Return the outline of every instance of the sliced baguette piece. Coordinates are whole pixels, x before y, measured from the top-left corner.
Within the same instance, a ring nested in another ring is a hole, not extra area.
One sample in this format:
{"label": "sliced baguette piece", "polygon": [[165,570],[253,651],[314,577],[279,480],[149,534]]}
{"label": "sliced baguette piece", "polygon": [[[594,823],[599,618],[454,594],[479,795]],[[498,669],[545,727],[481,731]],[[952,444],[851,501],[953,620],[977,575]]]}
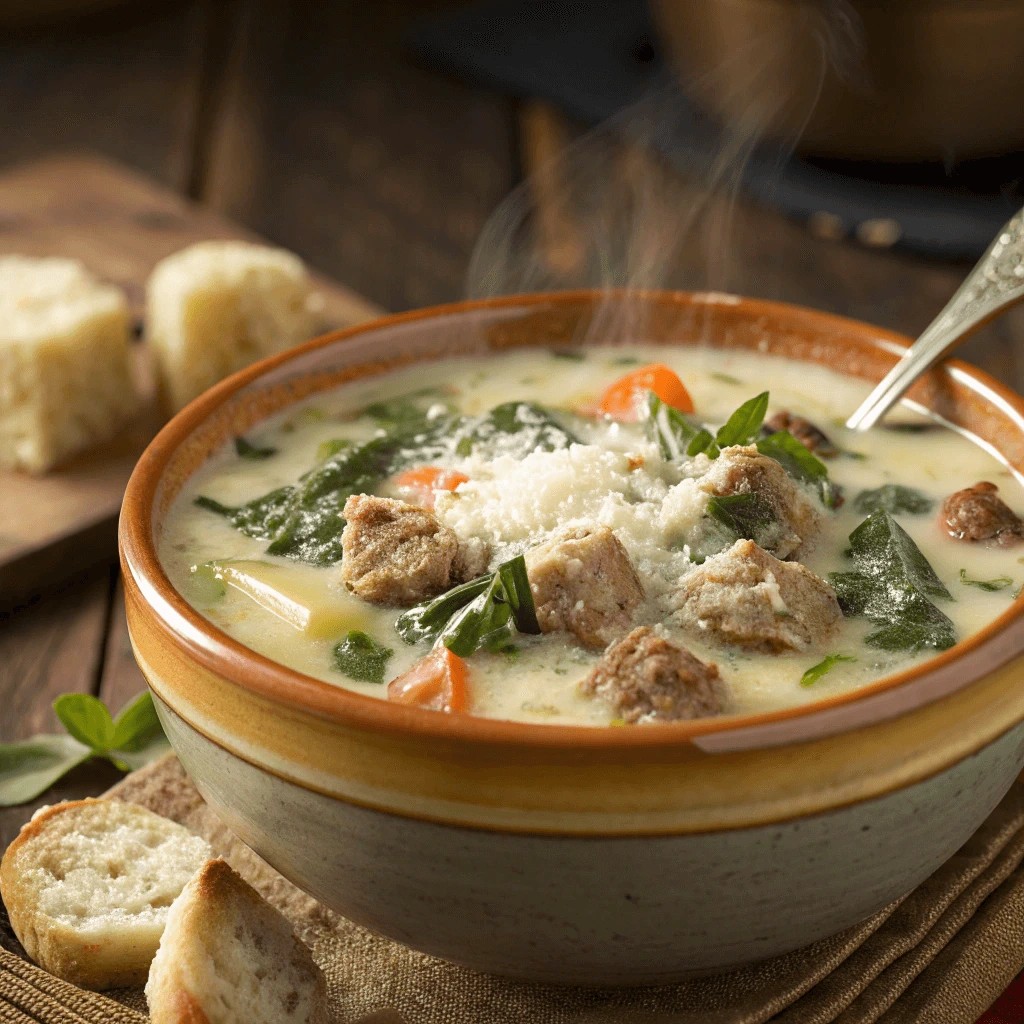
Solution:
{"label": "sliced baguette piece", "polygon": [[306,947],[295,935],[289,922],[222,860],[209,860],[192,878],[172,906],[160,946],[152,964],[145,991],[153,1024],[324,1024],[327,1020],[326,982]]}
{"label": "sliced baguette piece", "polygon": [[0,256],[0,466],[41,474],[75,453],[109,439],[139,410],[141,400],[132,379],[129,307],[125,296],[118,288],[98,282],[78,260],[13,256]]}
{"label": "sliced baguette piece", "polygon": [[318,332],[320,296],[314,294],[303,262],[289,251],[238,241],[210,241],[198,243],[167,257],[156,266],[147,283],[147,340],[156,359],[161,404],[167,413],[175,412],[221,379],[255,361],[310,339]]}
{"label": "sliced baguette piece", "polygon": [[0,890],[15,934],[34,961],[52,974],[83,987],[96,990],[144,983],[172,904],[196,869],[210,856],[209,844],[183,827],[139,806],[114,800],[90,799],[44,807],[26,824],[0,861]]}

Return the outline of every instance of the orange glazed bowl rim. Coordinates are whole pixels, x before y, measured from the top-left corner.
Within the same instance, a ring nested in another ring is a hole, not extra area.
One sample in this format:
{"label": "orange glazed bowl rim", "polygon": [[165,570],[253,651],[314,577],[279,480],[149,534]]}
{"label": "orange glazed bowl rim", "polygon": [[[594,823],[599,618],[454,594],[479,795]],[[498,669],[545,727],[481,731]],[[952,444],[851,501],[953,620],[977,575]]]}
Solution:
{"label": "orange glazed bowl rim", "polygon": [[[197,662],[241,688],[285,706],[356,728],[459,743],[602,750],[673,747],[691,743],[710,751],[789,744],[857,728],[906,713],[975,682],[1024,651],[1024,595],[985,628],[926,661],[865,686],[803,705],[754,714],[723,716],[628,728],[530,723],[431,711],[361,694],[286,667],[244,646],[193,609],[172,585],[158,558],[154,528],[166,472],[202,428],[220,416],[220,443],[228,436],[226,415],[237,395],[270,373],[314,352],[340,346],[371,332],[485,310],[566,315],[596,308],[599,303],[637,303],[652,312],[704,317],[723,316],[752,330],[767,331],[772,324],[782,333],[772,342],[799,352],[791,358],[832,363],[837,345],[845,349],[849,364],[839,371],[871,380],[880,379],[910,342],[905,336],[854,320],[785,303],[698,292],[584,290],[511,296],[454,303],[389,316],[327,334],[234,373],[191,402],[165,425],[142,454],[127,486],[119,524],[119,546],[125,586],[161,635]],[[910,394],[955,426],[955,416],[942,414],[966,402],[990,408],[994,423],[1013,434],[1019,457],[1005,460],[1018,474],[1024,471],[1024,398],[969,364],[950,359],[937,367]],[[360,363],[350,376],[369,376],[394,367],[394,361]],[[333,384],[303,390],[270,412]],[[270,414],[257,408],[238,432]],[[731,340],[712,347],[760,348]],[[537,338],[533,343],[566,344],[566,339]],[[683,338],[666,338],[661,344],[695,344]],[[990,438],[980,438],[992,451],[1003,452]],[[635,339],[647,343],[659,340],[645,336]]]}

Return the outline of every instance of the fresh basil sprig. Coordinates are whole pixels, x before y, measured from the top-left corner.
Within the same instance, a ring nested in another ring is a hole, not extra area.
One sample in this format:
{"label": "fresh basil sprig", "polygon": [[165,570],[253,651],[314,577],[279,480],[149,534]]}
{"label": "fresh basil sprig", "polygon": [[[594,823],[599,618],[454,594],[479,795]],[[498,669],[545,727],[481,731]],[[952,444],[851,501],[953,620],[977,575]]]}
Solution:
{"label": "fresh basil sprig", "polygon": [[837,664],[843,662],[857,662],[856,658],[851,656],[839,654],[830,654],[802,674],[800,681],[801,687],[808,687],[812,685],[828,672]]}
{"label": "fresh basil sprig", "polygon": [[852,503],[856,511],[865,515],[880,509],[894,515],[899,514],[922,515],[930,513],[935,503],[920,491],[900,484],[885,484],[878,488],[860,491]]}
{"label": "fresh basil sprig", "polygon": [[55,713],[67,730],[67,734],[40,734],[28,740],[0,745],[0,806],[14,806],[34,799],[76,766],[94,756],[104,757],[124,772],[136,770],[169,750],[169,745],[158,720],[151,696],[147,690],[124,708],[115,720],[101,700],[86,694],[65,694],[54,702]]}
{"label": "fresh basil sprig", "polygon": [[751,444],[759,435],[769,400],[769,392],[764,392],[747,401],[734,411],[724,425],[713,435],[707,428],[694,425],[682,412],[664,403],[654,392],[649,392],[645,408],[645,424],[648,438],[658,444],[664,458],[679,461],[683,456],[692,457],[702,453],[715,460],[723,447]]}
{"label": "fresh basil sprig", "polygon": [[257,461],[263,460],[271,457],[277,453],[278,449],[270,446],[260,446],[254,445],[241,436],[235,438],[235,447],[237,455],[242,458]]}
{"label": "fresh basil sprig", "polygon": [[780,463],[791,477],[814,486],[826,507],[835,509],[841,501],[839,490],[830,480],[826,466],[798,440],[787,431],[780,431],[757,441],[758,451]]}
{"label": "fresh basil sprig", "polygon": [[376,684],[383,683],[387,663],[393,654],[393,650],[380,644],[364,632],[352,630],[336,644],[333,652],[336,669],[353,680]]}
{"label": "fresh basil sprig", "polygon": [[769,392],[765,391],[744,403],[735,411],[717,432],[715,440],[719,448],[741,445],[748,445],[754,442],[760,435],[769,400]]}
{"label": "fresh basil sprig", "polygon": [[990,580],[980,580],[967,578],[967,570],[962,568],[959,570],[960,581],[963,585],[972,586],[987,592],[997,592],[1013,585],[1013,578],[1006,576],[1002,576],[994,578]]}
{"label": "fresh basil sprig", "polygon": [[434,599],[406,611],[396,620],[396,630],[407,643],[413,644],[425,641],[439,642],[461,657],[467,657],[481,649],[496,651],[506,647],[518,633],[538,634],[540,629],[526,571],[525,559],[520,555],[500,565],[495,572],[459,586]]}
{"label": "fresh basil sprig", "polygon": [[956,632],[952,621],[933,604],[931,599],[953,599],[913,540],[888,512],[879,510],[869,515],[849,536],[855,571],[828,574],[845,615],[863,616],[879,627],[865,639],[866,644],[890,651],[905,650],[915,652],[925,649],[945,650],[956,643]]}

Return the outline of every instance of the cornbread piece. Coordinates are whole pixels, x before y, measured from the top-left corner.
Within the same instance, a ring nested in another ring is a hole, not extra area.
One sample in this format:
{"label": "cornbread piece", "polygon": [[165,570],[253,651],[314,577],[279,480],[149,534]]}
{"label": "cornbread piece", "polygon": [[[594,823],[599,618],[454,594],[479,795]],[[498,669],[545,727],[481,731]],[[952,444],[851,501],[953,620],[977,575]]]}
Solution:
{"label": "cornbread piece", "polygon": [[159,377],[161,400],[167,412],[173,412],[228,375],[260,359],[310,339],[317,331],[317,296],[313,295],[304,265],[297,256],[283,250],[235,241],[208,241],[191,246],[159,262],[147,284],[147,338],[155,354]]}
{"label": "cornbread piece", "polygon": [[111,438],[138,409],[139,402],[130,371],[128,303],[119,288],[101,284],[76,260],[0,256],[0,466],[42,473],[73,454]]}
{"label": "cornbread piece", "polygon": [[488,550],[482,542],[460,544],[457,535],[428,510],[399,500],[358,494],[347,499],[343,512],[346,523],[342,536],[343,554],[341,576],[347,588],[366,601],[391,606],[411,606],[443,592],[453,585],[480,575],[486,568]]}
{"label": "cornbread piece", "polygon": [[202,866],[172,905],[160,946],[151,966],[146,991],[152,1024],[327,1024],[326,981],[304,944],[296,937],[289,922],[222,860],[211,860]]}
{"label": "cornbread piece", "polygon": [[555,532],[547,542],[527,552],[525,559],[539,624],[543,632],[563,630],[573,633],[587,647],[603,647],[629,629],[633,613],[645,596],[643,587],[624,547],[611,530],[605,526],[583,524],[566,526]]}
{"label": "cornbread piece", "polygon": [[192,875],[211,854],[207,843],[183,827],[138,806],[114,800],[89,800],[64,803],[41,809],[13,841],[0,864],[0,889],[15,933],[33,960],[50,973],[81,986],[97,990],[144,983],[167,919],[168,909]]}
{"label": "cornbread piece", "polygon": [[703,663],[688,651],[661,637],[651,627],[641,626],[610,645],[594,668],[578,685],[582,693],[602,698],[611,704],[619,718],[630,723],[662,722],[705,717],[724,713],[728,705],[728,694],[715,665]]}
{"label": "cornbread piece", "polygon": [[758,452],[755,446],[732,446],[724,449],[701,480],[701,487],[709,493],[720,496],[755,493],[770,506],[776,517],[777,529],[766,545],[779,559],[796,558],[812,549],[821,527],[821,513],[777,461]]}
{"label": "cornbread piece", "polygon": [[941,510],[940,519],[941,526],[954,539],[969,541],[992,541],[995,545],[1006,547],[1019,543],[1024,536],[1024,523],[997,495],[998,487],[987,481],[982,481],[972,487],[955,492],[944,500]]}
{"label": "cornbread piece", "polygon": [[771,432],[786,431],[803,444],[809,450],[820,458],[831,458],[839,455],[839,450],[822,430],[810,421],[788,410],[781,410],[765,421],[764,426]]}
{"label": "cornbread piece", "polygon": [[765,651],[805,650],[822,642],[842,616],[835,592],[826,582],[799,563],[781,561],[748,540],[738,540],[726,551],[711,557],[682,579],[674,600],[674,619],[683,627],[703,637]]}

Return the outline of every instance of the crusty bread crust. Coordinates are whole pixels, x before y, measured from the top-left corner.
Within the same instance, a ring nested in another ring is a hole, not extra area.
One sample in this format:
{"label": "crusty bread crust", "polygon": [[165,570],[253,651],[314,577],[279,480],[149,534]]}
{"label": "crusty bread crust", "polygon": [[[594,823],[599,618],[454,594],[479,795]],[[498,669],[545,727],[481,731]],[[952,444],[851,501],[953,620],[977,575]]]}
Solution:
{"label": "crusty bread crust", "polygon": [[146,989],[152,1024],[324,1024],[327,1020],[326,983],[305,945],[295,936],[290,923],[222,860],[210,860],[193,876],[172,907],[158,953],[152,963]]}
{"label": "crusty bread crust", "polygon": [[153,921],[142,931],[109,927],[93,933],[51,915],[40,906],[40,879],[35,869],[54,857],[54,851],[61,841],[58,831],[72,832],[76,816],[88,817],[109,811],[110,804],[117,808],[114,814],[121,818],[159,821],[172,838],[177,831],[208,853],[208,847],[181,827],[142,808],[116,801],[89,799],[62,803],[42,809],[24,827],[0,860],[0,893],[7,908],[12,928],[28,954],[37,964],[56,976],[85,988],[96,990],[142,984],[146,979],[150,963],[155,953],[166,912],[152,914]]}

